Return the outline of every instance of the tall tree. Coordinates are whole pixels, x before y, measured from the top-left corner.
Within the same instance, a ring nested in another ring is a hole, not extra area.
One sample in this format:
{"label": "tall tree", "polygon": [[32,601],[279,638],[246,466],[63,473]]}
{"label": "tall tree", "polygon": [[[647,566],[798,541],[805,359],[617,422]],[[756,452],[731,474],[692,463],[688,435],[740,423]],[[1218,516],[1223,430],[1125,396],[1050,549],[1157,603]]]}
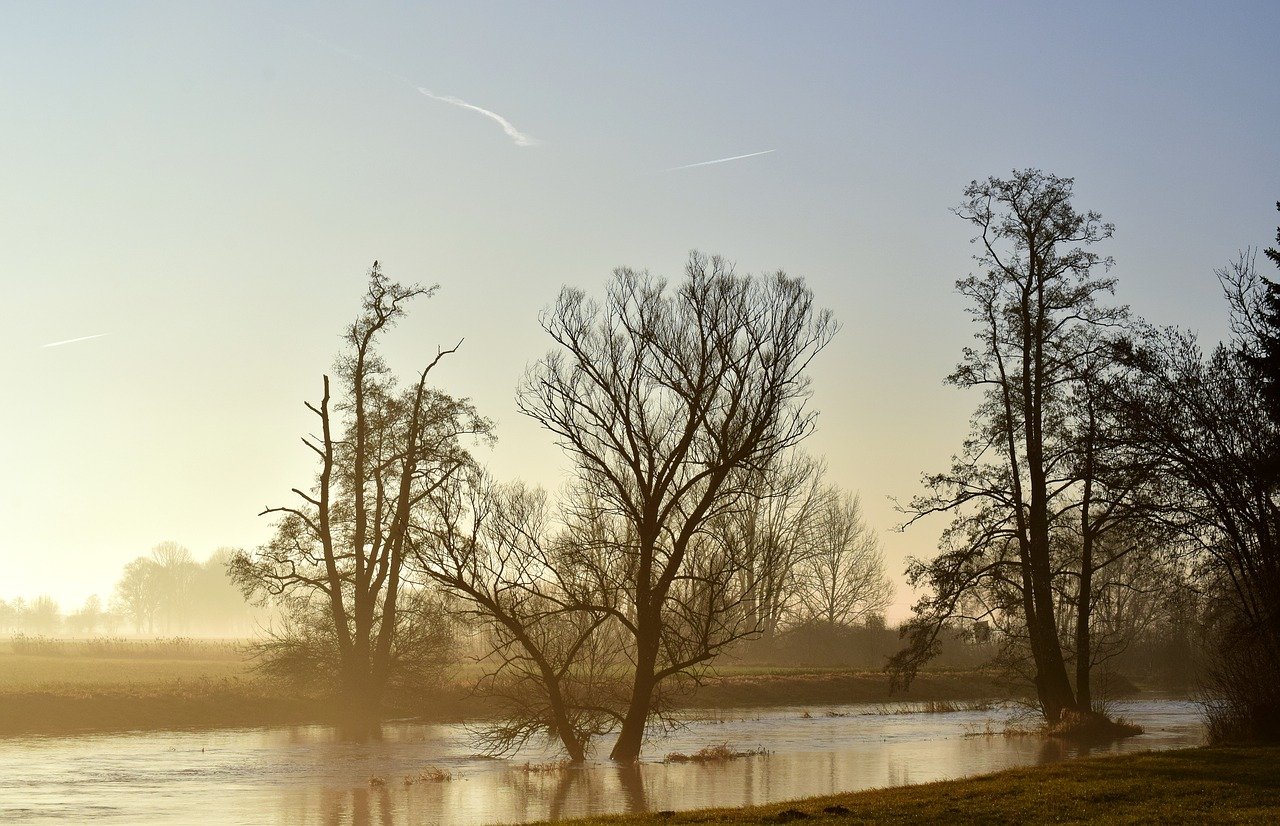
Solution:
{"label": "tall tree", "polygon": [[[467,400],[453,398],[429,386],[428,378],[441,359],[458,348],[440,349],[407,388],[402,389],[376,349],[381,337],[404,317],[409,301],[433,294],[436,289],[390,282],[375,260],[358,318],[346,329],[344,350],[336,364],[343,399],[333,399],[329,375],[324,376],[321,401],[305,405],[316,417],[320,434],[302,439],[320,462],[316,480],[309,490],[293,489],[300,502],[294,506],[268,507],[262,513],[279,517],[275,537],[254,554],[237,554],[229,569],[246,592],[281,598],[321,624],[318,635],[338,670],[338,690],[353,713],[376,713],[401,654],[400,645],[408,615],[402,616],[407,535],[411,513],[432,491],[473,462],[463,442],[469,437],[488,437],[491,427]],[[297,651],[284,639],[282,651]]]}
{"label": "tall tree", "polygon": [[936,650],[937,635],[982,582],[995,582],[1000,595],[994,610],[1016,611],[1024,627],[1033,661],[1036,692],[1046,718],[1052,722],[1077,704],[1058,633],[1054,578],[1052,526],[1074,481],[1064,465],[1063,427],[1067,414],[1067,391],[1098,346],[1090,331],[1123,323],[1126,309],[1100,305],[1098,298],[1113,291],[1115,280],[1098,274],[1112,263],[1088,248],[1112,236],[1113,228],[1095,212],[1080,212],[1072,205],[1073,181],[1037,170],[1023,170],[1007,178],[971,182],[955,213],[978,230],[976,260],[983,271],[957,282],[957,290],[969,300],[976,344],[965,349],[960,365],[947,381],[957,387],[982,389],[984,395],[968,439],[949,471],[925,478],[929,492],[911,502],[908,524],[930,513],[953,513],[956,519],[946,538],[951,548],[931,563],[917,563],[911,573],[914,582],[929,581],[934,589],[919,605],[908,648],[893,664],[908,680],[918,665]]}
{"label": "tall tree", "polygon": [[709,661],[725,645],[748,631],[730,619],[743,603],[735,591],[740,565],[708,536],[708,523],[737,506],[758,472],[812,431],[814,414],[804,406],[809,394],[806,367],[837,329],[829,312],[814,310],[812,294],[802,281],[779,273],[763,278],[739,277],[724,260],[693,254],[676,288],[645,272],[617,269],[603,305],[592,301],[580,290],[566,288],[541,322],[558,346],[531,369],[518,396],[520,409],[554,434],[572,461],[583,493],[578,506],[593,518],[619,520],[627,526],[625,542],[607,543],[597,552],[602,565],[622,575],[617,584],[618,599],[601,605],[628,634],[631,670],[628,702],[611,756],[626,762],[638,757],[655,696],[664,681]]}
{"label": "tall tree", "polygon": [[[1238,347],[1247,365],[1251,368],[1269,406],[1272,419],[1280,422],[1280,284],[1256,274],[1251,261],[1248,270],[1256,275],[1254,280],[1233,279],[1226,282],[1228,290],[1237,293],[1232,297],[1232,304],[1241,310],[1233,314]],[[1264,254],[1276,267],[1280,269],[1280,246],[1266,248]],[[1280,227],[1277,227],[1276,242],[1280,245]],[[1280,211],[1280,201],[1275,205]]]}
{"label": "tall tree", "polygon": [[1191,543],[1204,565],[1204,583],[1213,610],[1217,640],[1207,684],[1211,738],[1280,740],[1280,493],[1274,468],[1280,451],[1280,428],[1253,357],[1266,358],[1261,340],[1271,290],[1254,269],[1254,258],[1247,253],[1217,273],[1228,300],[1235,341],[1206,353],[1192,334],[1172,328],[1147,330],[1123,355],[1132,367],[1132,380],[1114,389],[1127,426],[1168,486],[1162,504],[1165,521]]}

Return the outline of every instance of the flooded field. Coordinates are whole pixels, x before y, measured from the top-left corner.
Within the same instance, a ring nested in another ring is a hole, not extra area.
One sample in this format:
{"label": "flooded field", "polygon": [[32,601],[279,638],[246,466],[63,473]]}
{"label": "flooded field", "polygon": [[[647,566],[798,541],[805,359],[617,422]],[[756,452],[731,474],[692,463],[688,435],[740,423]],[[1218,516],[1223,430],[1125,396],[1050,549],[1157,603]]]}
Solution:
{"label": "flooded field", "polygon": [[[353,739],[325,726],[0,739],[0,821],[255,824],[349,823],[354,824],[469,824],[526,822],[599,813],[758,804],[832,792],[934,781],[1078,757],[1081,749],[1034,737],[1003,737],[998,734],[1012,713],[1009,709],[939,713],[888,713],[880,706],[737,709],[718,717],[691,720],[678,730],[653,737],[639,766],[618,767],[602,759],[577,768],[554,767],[555,753],[531,750],[501,761],[477,756],[471,734],[461,725],[386,724],[377,738]],[[1145,734],[1093,752],[1126,752],[1198,745],[1204,736],[1195,705],[1186,701],[1158,700],[1117,704],[1115,712],[1146,727]],[[719,763],[663,763],[663,756],[723,743],[738,749],[769,752]]]}

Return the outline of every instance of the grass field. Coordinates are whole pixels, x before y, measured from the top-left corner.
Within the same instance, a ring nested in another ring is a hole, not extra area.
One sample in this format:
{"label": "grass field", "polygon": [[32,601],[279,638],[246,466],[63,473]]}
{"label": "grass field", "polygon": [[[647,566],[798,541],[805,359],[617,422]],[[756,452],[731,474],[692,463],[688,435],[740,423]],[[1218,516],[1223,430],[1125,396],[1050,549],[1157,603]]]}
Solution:
{"label": "grass field", "polygon": [[810,822],[849,824],[985,824],[1056,823],[1122,824],[1225,823],[1280,823],[1280,748],[1203,748],[1113,757],[1085,758],[1036,768],[1013,770],[975,778],[822,797],[756,807],[604,817],[567,821],[572,826],[624,826],[628,824],[708,824]]}
{"label": "grass field", "polygon": [[[16,638],[0,641],[0,734],[62,733],[79,731],[261,725],[321,720],[326,714],[322,703],[256,677],[244,643],[235,640],[139,639],[62,640]],[[1000,687],[988,676],[975,672],[924,672],[908,694],[890,695],[888,681],[883,673],[727,665],[683,702],[689,708],[726,708],[759,705],[833,705],[858,702],[963,701],[1000,696]],[[467,689],[479,672],[475,664],[458,668],[452,689],[442,693],[434,707],[397,709],[398,716],[424,715],[440,720],[475,716],[484,711],[466,700]]]}

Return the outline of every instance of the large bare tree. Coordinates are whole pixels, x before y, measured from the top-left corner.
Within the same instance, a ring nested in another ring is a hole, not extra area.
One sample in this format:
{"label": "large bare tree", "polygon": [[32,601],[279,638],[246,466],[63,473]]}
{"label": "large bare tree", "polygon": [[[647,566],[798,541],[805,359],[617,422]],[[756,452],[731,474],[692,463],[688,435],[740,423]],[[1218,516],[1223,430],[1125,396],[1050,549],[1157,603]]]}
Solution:
{"label": "large bare tree", "polygon": [[519,394],[520,409],[554,434],[572,461],[586,511],[594,519],[617,519],[627,526],[626,541],[605,543],[594,552],[599,564],[620,577],[613,591],[620,595],[597,606],[626,631],[631,671],[628,700],[611,757],[625,762],[637,758],[656,695],[664,681],[707,663],[723,646],[751,631],[740,623],[742,596],[734,591],[739,565],[707,531],[710,521],[735,508],[770,461],[802,440],[813,428],[806,367],[837,330],[830,313],[814,309],[812,293],[801,280],[780,273],[758,278],[738,276],[726,261],[694,253],[677,286],[644,272],[617,269],[602,303],[592,301],[580,290],[566,288],[541,322],[558,347],[530,369]]}
{"label": "large bare tree", "polygon": [[[381,336],[404,317],[409,302],[436,290],[391,282],[374,262],[358,318],[345,330],[344,350],[336,362],[341,399],[334,399],[329,375],[324,376],[321,401],[305,405],[316,417],[318,433],[302,440],[320,464],[315,481],[308,489],[294,488],[298,504],[266,508],[262,514],[278,517],[275,537],[254,553],[236,555],[229,568],[244,590],[278,598],[302,613],[291,629],[326,650],[301,653],[305,657],[326,657],[336,665],[337,688],[351,713],[377,713],[396,665],[415,656],[403,643],[424,636],[413,624],[415,617],[432,617],[413,599],[414,612],[406,612],[404,569],[411,512],[434,490],[473,463],[464,443],[470,437],[487,438],[491,428],[467,400],[454,398],[431,387],[427,380],[437,364],[457,347],[439,350],[407,388],[401,388],[376,349]],[[298,659],[297,639],[283,639],[277,649]]]}
{"label": "large bare tree", "polygon": [[1080,212],[1072,205],[1073,181],[1036,170],[1015,171],[1010,178],[972,182],[955,214],[977,229],[979,273],[957,282],[957,290],[968,299],[975,326],[974,340],[948,381],[957,387],[982,389],[984,395],[969,437],[948,471],[925,478],[928,492],[914,500],[908,511],[911,522],[932,513],[951,513],[954,520],[944,539],[946,551],[930,563],[916,563],[909,574],[914,582],[930,584],[930,593],[917,605],[917,618],[909,628],[910,646],[893,664],[906,676],[935,649],[937,636],[951,618],[968,611],[979,594],[979,612],[1015,613],[1024,627],[1034,666],[1034,683],[1043,713],[1051,723],[1078,704],[1060,641],[1054,583],[1054,526],[1079,482],[1067,446],[1070,389],[1106,342],[1094,332],[1123,324],[1128,310],[1099,304],[1099,297],[1114,291],[1114,280],[1097,273],[1111,264],[1088,247],[1111,236],[1114,228],[1094,212]]}

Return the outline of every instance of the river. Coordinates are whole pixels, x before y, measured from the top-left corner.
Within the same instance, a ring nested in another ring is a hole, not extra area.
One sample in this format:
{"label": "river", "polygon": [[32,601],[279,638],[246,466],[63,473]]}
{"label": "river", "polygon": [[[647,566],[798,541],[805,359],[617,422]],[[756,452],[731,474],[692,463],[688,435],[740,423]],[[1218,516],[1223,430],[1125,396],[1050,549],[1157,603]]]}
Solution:
{"label": "river", "polygon": [[[829,707],[736,709],[692,720],[670,733],[653,735],[640,765],[622,768],[600,758],[576,769],[551,766],[555,752],[532,748],[512,758],[497,760],[476,756],[472,735],[463,725],[387,723],[377,737],[353,739],[328,726],[19,737],[0,739],[0,822],[89,822],[113,824],[456,824],[515,823],[602,813],[760,804],[841,791],[934,781],[1068,759],[1083,751],[1060,741],[986,734],[1003,729],[1012,712],[1007,708],[936,713],[892,713],[880,706],[854,705]],[[1145,727],[1146,733],[1093,751],[1114,753],[1193,746],[1204,740],[1196,705],[1183,700],[1149,700],[1117,703],[1112,711]],[[723,743],[738,749],[768,752],[718,763],[662,763],[663,756]],[[448,780],[418,779],[433,769],[451,776]]]}

